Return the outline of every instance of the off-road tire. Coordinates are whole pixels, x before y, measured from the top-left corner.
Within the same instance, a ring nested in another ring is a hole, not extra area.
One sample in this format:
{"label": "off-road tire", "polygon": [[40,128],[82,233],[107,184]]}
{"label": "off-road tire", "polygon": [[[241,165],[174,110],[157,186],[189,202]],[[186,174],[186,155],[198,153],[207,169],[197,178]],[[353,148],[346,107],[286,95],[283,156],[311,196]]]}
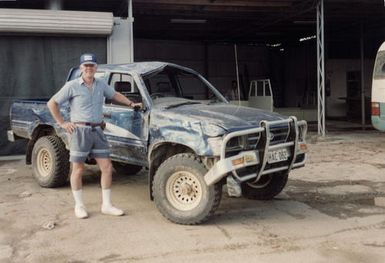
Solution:
{"label": "off-road tire", "polygon": [[134,175],[138,173],[142,170],[143,167],[141,166],[128,164],[116,162],[113,162],[113,166],[117,174],[132,175]]}
{"label": "off-road tire", "polygon": [[41,187],[51,188],[63,186],[67,182],[70,171],[69,154],[68,150],[66,150],[65,145],[59,137],[55,136],[45,136],[38,139],[34,145],[32,153],[32,161],[33,175],[36,180]]}
{"label": "off-road tire", "polygon": [[260,179],[260,180],[257,184],[253,184],[250,182],[246,182],[242,184],[242,192],[243,196],[249,199],[258,200],[268,200],[272,199],[282,191],[286,184],[288,180],[288,172],[279,172],[281,173],[276,173],[268,175]]}
{"label": "off-road tire", "polygon": [[155,204],[162,215],[174,223],[186,225],[193,225],[205,222],[215,211],[219,205],[222,193],[222,188],[219,183],[209,186],[205,182],[203,177],[208,171],[199,158],[192,154],[188,153],[174,155],[161,164],[155,175],[153,183],[153,192]]}

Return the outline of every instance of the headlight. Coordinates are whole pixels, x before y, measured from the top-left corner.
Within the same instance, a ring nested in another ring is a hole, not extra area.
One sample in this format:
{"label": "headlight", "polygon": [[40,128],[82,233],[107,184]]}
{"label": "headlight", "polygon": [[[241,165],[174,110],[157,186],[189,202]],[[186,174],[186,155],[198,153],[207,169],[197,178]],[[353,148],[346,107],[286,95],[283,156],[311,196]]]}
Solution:
{"label": "headlight", "polygon": [[212,138],[208,138],[208,144],[213,153],[214,156],[219,156],[221,153],[221,147],[223,142],[222,137],[216,137]]}
{"label": "headlight", "polygon": [[204,134],[210,137],[217,137],[223,135],[226,131],[221,127],[217,125],[208,123],[203,123],[201,124]]}

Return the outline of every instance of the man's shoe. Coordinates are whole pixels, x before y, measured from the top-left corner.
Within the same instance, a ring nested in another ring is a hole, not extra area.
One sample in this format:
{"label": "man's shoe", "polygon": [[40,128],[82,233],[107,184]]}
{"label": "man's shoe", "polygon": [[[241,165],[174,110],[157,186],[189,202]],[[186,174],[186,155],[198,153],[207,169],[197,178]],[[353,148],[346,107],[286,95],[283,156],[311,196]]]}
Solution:
{"label": "man's shoe", "polygon": [[88,214],[84,206],[82,205],[76,205],[75,208],[75,214],[77,218],[82,219],[87,218],[88,216]]}
{"label": "man's shoe", "polygon": [[120,216],[124,215],[124,211],[113,206],[108,206],[102,205],[101,210],[102,213],[108,215]]}

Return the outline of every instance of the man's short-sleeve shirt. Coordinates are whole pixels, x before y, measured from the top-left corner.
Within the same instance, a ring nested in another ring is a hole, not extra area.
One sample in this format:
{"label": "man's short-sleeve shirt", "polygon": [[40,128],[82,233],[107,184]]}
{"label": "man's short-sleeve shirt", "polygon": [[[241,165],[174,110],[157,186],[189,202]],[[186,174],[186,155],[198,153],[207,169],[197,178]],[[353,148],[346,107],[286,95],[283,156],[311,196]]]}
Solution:
{"label": "man's short-sleeve shirt", "polygon": [[94,79],[92,89],[87,88],[82,77],[68,82],[53,96],[53,100],[60,105],[68,101],[71,109],[70,114],[71,122],[89,122],[98,123],[102,122],[103,118],[103,109],[104,97],[111,99],[115,94],[115,90],[109,86],[102,80],[98,79]]}

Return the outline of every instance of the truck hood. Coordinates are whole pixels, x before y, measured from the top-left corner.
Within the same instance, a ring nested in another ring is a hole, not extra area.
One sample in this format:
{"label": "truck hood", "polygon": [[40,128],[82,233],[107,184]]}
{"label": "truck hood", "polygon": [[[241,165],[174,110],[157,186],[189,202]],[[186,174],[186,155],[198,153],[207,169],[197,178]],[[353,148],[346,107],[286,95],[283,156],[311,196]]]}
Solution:
{"label": "truck hood", "polygon": [[237,130],[254,127],[259,127],[262,120],[272,121],[277,120],[286,119],[287,117],[276,113],[249,107],[238,106],[226,103],[208,104],[189,104],[172,107],[174,106],[176,101],[168,103],[162,103],[153,108],[159,110],[158,114],[165,115],[176,120],[181,120],[195,122],[203,122],[206,124],[214,124],[228,131]]}

